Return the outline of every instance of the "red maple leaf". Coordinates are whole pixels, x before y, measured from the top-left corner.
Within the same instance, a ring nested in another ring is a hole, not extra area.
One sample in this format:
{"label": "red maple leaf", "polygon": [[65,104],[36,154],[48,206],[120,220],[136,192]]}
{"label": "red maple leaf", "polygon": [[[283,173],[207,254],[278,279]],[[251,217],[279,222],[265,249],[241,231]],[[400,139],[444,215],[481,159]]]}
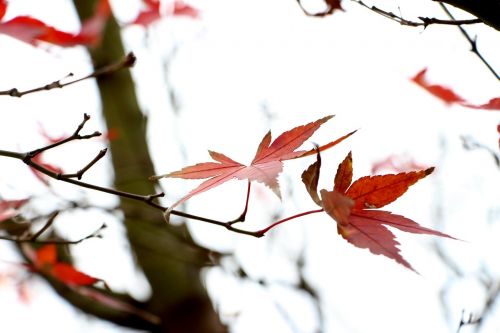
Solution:
{"label": "red maple leaf", "polygon": [[[93,16],[82,23],[82,29],[76,34],[69,33],[57,29],[35,18],[28,16],[17,16],[10,20],[4,22],[0,22],[0,32],[27,43],[36,45],[39,42],[45,42],[65,47],[69,47],[78,45],[95,46],[100,42],[101,35],[111,11],[109,5],[108,0],[100,0],[96,6],[96,10]],[[6,5],[4,1],[0,7],[0,15],[2,7],[5,11]]]}
{"label": "red maple leaf", "polygon": [[92,285],[102,280],[96,278],[79,271],[69,264],[57,261],[57,247],[53,244],[49,244],[40,248],[36,251],[35,258],[33,265],[34,270],[42,272],[68,285],[78,285],[76,286]]}
{"label": "red maple leaf", "polygon": [[394,155],[390,155],[384,159],[373,163],[371,170],[371,174],[376,174],[380,172],[380,170],[387,170],[395,172],[407,172],[413,170],[419,169],[423,169],[427,168],[427,167],[414,161],[413,159],[405,155],[396,155],[392,154]]}
{"label": "red maple leaf", "polygon": [[[266,185],[280,198],[280,192],[277,178],[283,167],[283,161],[311,155],[315,153],[315,149],[309,151],[297,150],[322,124],[332,118],[332,116],[328,116],[313,122],[299,126],[283,133],[271,143],[271,133],[270,131],[265,135],[260,144],[253,160],[249,166],[239,163],[224,155],[213,151],[209,151],[210,155],[215,162],[206,162],[186,167],[181,170],[158,176],[152,176],[151,179],[158,179],[164,177],[172,178],[195,179],[202,179],[209,178],[170,207],[170,210],[192,197],[222,184],[232,179],[244,180],[261,182]],[[344,136],[321,147],[316,149],[320,151],[327,149],[339,143],[354,133],[354,131]]]}
{"label": "red maple leaf", "polygon": [[18,200],[1,200],[0,203],[0,222],[2,222],[11,218],[15,216],[19,213],[18,209],[25,204],[28,200],[29,199],[22,199]]}
{"label": "red maple leaf", "polygon": [[[339,234],[350,243],[357,247],[369,249],[373,254],[380,254],[392,259],[406,267],[415,271],[411,265],[402,257],[395,236],[386,226],[412,233],[423,234],[454,238],[441,232],[426,228],[405,217],[381,210],[374,210],[380,208],[394,201],[405,193],[411,185],[430,174],[434,168],[417,171],[360,178],[351,184],[353,174],[351,153],[349,153],[343,162],[339,165],[335,179],[333,191],[321,190],[320,194],[321,200],[319,205],[323,208],[325,212],[337,222],[337,229]],[[304,177],[319,177],[319,171],[315,175],[309,174]],[[306,182],[306,187],[309,192],[313,191]],[[310,172],[311,166],[302,175]],[[316,203],[316,198],[312,196]]]}
{"label": "red maple leaf", "polygon": [[[138,15],[130,24],[142,25],[142,26],[146,27],[164,17],[161,11],[161,5],[160,0],[143,0],[145,7]],[[169,4],[167,7],[168,10],[167,15],[170,14],[174,16],[184,16],[192,18],[199,18],[199,11],[195,8],[188,4],[187,4],[180,0],[175,0],[174,2]]]}
{"label": "red maple leaf", "polygon": [[0,19],[2,19],[5,14],[5,13],[7,9],[7,4],[6,0],[0,0]]}
{"label": "red maple leaf", "polygon": [[457,104],[465,107],[477,109],[490,110],[500,110],[500,97],[490,99],[490,102],[480,105],[472,104],[468,102],[460,96],[458,95],[451,89],[442,85],[434,84],[429,83],[425,76],[427,71],[426,67],[410,79],[415,83],[426,90],[430,93],[444,102],[448,105]]}

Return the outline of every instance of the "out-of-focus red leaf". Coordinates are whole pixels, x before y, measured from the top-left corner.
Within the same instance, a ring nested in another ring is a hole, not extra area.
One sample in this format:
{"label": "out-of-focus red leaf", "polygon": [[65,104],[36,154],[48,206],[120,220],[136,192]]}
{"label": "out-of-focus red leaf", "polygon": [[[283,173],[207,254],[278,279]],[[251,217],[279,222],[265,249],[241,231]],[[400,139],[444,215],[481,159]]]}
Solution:
{"label": "out-of-focus red leaf", "polygon": [[401,173],[402,172],[408,172],[412,170],[421,169],[426,169],[427,166],[420,164],[416,162],[411,158],[407,156],[401,155],[390,155],[384,159],[377,162],[373,163],[371,171],[372,174],[376,174],[383,170]]}
{"label": "out-of-focus red leaf", "polygon": [[74,267],[69,264],[57,261],[57,249],[55,244],[47,244],[36,250],[36,253],[34,261],[34,269],[49,275],[62,282],[68,285],[76,285],[80,286],[91,285],[101,280],[88,275],[75,269]]}
{"label": "out-of-focus red leaf", "polygon": [[0,222],[2,222],[15,216],[19,213],[18,209],[22,206],[27,202],[28,202],[28,199],[22,199],[18,200],[1,200],[0,203]]}
{"label": "out-of-focus red leaf", "polygon": [[55,278],[66,284],[71,285],[80,285],[78,286],[92,285],[101,280],[96,278],[95,278],[77,270],[72,266],[66,263],[61,263],[59,262],[54,264],[50,272]]}
{"label": "out-of-focus red leaf", "polygon": [[299,126],[283,133],[271,143],[271,132],[269,131],[262,140],[258,148],[255,156],[251,164],[247,166],[233,160],[223,154],[210,151],[210,156],[217,162],[208,162],[186,167],[181,170],[158,176],[153,176],[152,179],[158,179],[164,177],[190,179],[202,179],[212,177],[201,184],[170,207],[171,209],[195,195],[199,194],[224,183],[231,179],[247,180],[261,182],[270,188],[280,198],[280,193],[277,178],[283,167],[283,161],[305,156],[305,151],[297,150],[322,124],[332,118],[332,116],[328,116],[313,122]]}
{"label": "out-of-focus red leaf", "polygon": [[[43,153],[42,153],[35,155],[32,159],[32,161],[51,171],[55,173],[63,173],[63,171],[60,167],[44,162],[42,158]],[[49,185],[47,176],[39,171],[31,167],[30,168],[30,169],[39,180],[43,183],[48,186]]]}
{"label": "out-of-focus red leaf", "polygon": [[465,107],[477,109],[490,110],[500,110],[500,97],[490,99],[490,102],[480,105],[476,105],[468,102],[460,96],[458,95],[451,89],[442,85],[436,84],[432,84],[427,80],[426,76],[427,68],[425,68],[410,79],[415,83],[426,90],[430,93],[444,102],[449,105],[458,104]]}
{"label": "out-of-focus red leaf", "polygon": [[93,16],[83,22],[81,30],[77,36],[78,44],[90,46],[95,47],[99,45],[101,40],[102,34],[106,25],[107,21],[111,14],[111,9],[108,0],[100,0],[97,4],[95,12]]}
{"label": "out-of-focus red leaf", "polygon": [[118,139],[120,134],[119,135],[119,131],[115,128],[110,128],[104,133],[103,134],[103,138],[109,141],[112,141]]}
{"label": "out-of-focus red leaf", "polygon": [[350,153],[338,167],[333,191],[321,190],[321,205],[326,213],[336,221],[338,233],[350,243],[357,247],[369,249],[373,254],[381,254],[412,270],[415,270],[403,257],[400,253],[399,244],[394,235],[386,226],[393,227],[406,232],[421,234],[426,234],[449,238],[453,237],[431,229],[423,227],[408,218],[385,211],[371,209],[382,207],[392,202],[405,193],[409,187],[432,172],[434,168],[430,168],[423,170],[397,174],[369,177],[362,177],[350,185],[352,178],[352,158]]}
{"label": "out-of-focus red leaf", "polygon": [[[500,124],[498,125],[497,126],[497,131],[500,135]],[[500,149],[500,137],[498,143]]]}
{"label": "out-of-focus red leaf", "polygon": [[7,5],[8,7],[6,0],[0,0],[0,19],[2,19],[5,14],[5,13],[7,9]]}
{"label": "out-of-focus red leaf", "polygon": [[425,76],[428,68],[424,68],[411,79],[418,85],[423,88],[436,97],[440,99],[447,104],[461,103],[466,101],[450,89],[444,86],[429,83]]}
{"label": "out-of-focus red leaf", "polygon": [[181,0],[175,0],[173,4],[173,9],[172,14],[175,16],[184,16],[189,17],[195,19],[199,17],[199,10],[186,3]]}
{"label": "out-of-focus red leaf", "polygon": [[46,130],[40,122],[39,125],[39,132],[42,137],[49,143],[51,144],[56,143],[63,140],[68,137],[65,135],[63,135],[55,137],[48,134]]}
{"label": "out-of-focus red leaf", "polygon": [[36,255],[34,263],[35,268],[42,270],[45,267],[54,265],[57,261],[57,249],[55,245],[53,244],[48,244],[44,246],[43,246],[36,251]]}
{"label": "out-of-focus red leaf", "polygon": [[34,45],[41,41],[65,47],[69,47],[79,45],[96,46],[100,40],[101,33],[110,14],[110,10],[108,0],[100,0],[98,4],[94,15],[82,24],[82,28],[79,33],[75,34],[68,33],[57,29],[37,19],[27,16],[19,16],[5,22],[0,22],[0,33],[6,34],[12,37]]}
{"label": "out-of-focus red leaf", "polygon": [[493,98],[487,103],[480,105],[475,105],[467,103],[462,104],[462,105],[470,108],[486,110],[500,110],[500,97],[496,97],[498,98]]}
{"label": "out-of-focus red leaf", "polygon": [[[161,11],[160,0],[143,0],[145,7],[144,9],[140,11],[138,15],[130,24],[140,25],[146,27],[157,21],[164,17]],[[179,0],[175,0],[167,5],[167,11],[166,16],[170,15],[175,16],[184,16],[189,17],[195,19],[199,17],[199,10],[184,2]]]}

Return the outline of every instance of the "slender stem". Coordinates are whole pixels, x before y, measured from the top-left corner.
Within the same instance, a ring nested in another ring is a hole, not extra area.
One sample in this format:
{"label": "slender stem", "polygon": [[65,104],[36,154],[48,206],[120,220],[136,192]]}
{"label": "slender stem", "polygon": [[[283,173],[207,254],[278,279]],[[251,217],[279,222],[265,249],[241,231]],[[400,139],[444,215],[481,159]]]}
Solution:
{"label": "slender stem", "polygon": [[243,211],[239,217],[234,220],[227,222],[229,224],[234,224],[238,222],[244,222],[245,220],[248,209],[250,194],[251,187],[251,183],[252,182],[248,181],[246,199],[245,206]]}
{"label": "slender stem", "polygon": [[318,210],[314,210],[308,211],[291,216],[273,223],[269,226],[256,232],[258,235],[262,236],[268,232],[268,231],[277,226],[288,221],[293,219],[311,214],[322,212],[325,210],[323,209],[316,209]]}

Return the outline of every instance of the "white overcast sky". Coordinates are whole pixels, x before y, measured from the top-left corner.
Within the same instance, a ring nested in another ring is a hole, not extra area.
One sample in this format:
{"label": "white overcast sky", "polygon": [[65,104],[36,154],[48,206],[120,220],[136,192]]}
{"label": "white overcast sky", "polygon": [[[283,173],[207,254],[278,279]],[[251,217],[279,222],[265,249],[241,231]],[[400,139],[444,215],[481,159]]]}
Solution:
{"label": "white overcast sky", "polygon": [[[465,278],[455,278],[432,250],[432,237],[396,233],[401,240],[404,255],[421,274],[416,274],[387,259],[353,247],[337,236],[335,222],[318,213],[283,225],[262,239],[253,239],[197,222],[189,222],[195,238],[205,246],[232,252],[253,279],[265,279],[272,287],[266,288],[234,277],[228,268],[207,270],[205,276],[210,295],[234,332],[315,332],[318,317],[308,297],[284,286],[297,280],[293,261],[302,250],[306,257],[305,276],[320,293],[325,319],[325,332],[454,332],[462,311],[480,312],[484,293],[475,279],[482,265],[500,275],[497,259],[500,215],[498,211],[499,173],[488,153],[463,151],[460,136],[467,135],[497,151],[499,114],[446,106],[408,79],[427,66],[430,81],[448,85],[472,103],[482,103],[500,95],[499,83],[469,50],[469,45],[456,27],[430,26],[426,30],[401,26],[346,0],[343,11],[324,19],[306,18],[293,0],[202,0],[192,3],[202,9],[201,20],[166,19],[147,30],[134,26],[123,31],[128,46],[139,58],[134,70],[140,101],[149,117],[149,139],[158,174],[208,160],[207,149],[219,151],[242,163],[250,161],[262,136],[271,128],[275,136],[288,129],[331,114],[337,115],[314,135],[311,142],[325,143],[356,128],[361,131],[338,147],[324,153],[321,188],[331,188],[337,165],[351,149],[353,153],[355,178],[369,174],[372,163],[393,154],[407,154],[420,163],[437,167],[435,174],[415,186],[388,209],[466,241],[444,240],[446,252],[464,267]],[[57,91],[45,92],[17,99],[3,97],[0,102],[3,113],[0,123],[1,149],[26,150],[40,146],[39,122],[54,136],[72,132],[85,111],[94,116],[86,130],[104,130],[95,87],[91,81]],[[116,290],[127,290],[139,298],[147,298],[148,286],[127,255],[121,226],[111,217],[94,211],[63,215],[56,225],[67,237],[78,238],[104,221],[111,226],[104,232],[104,240],[90,240],[73,248],[81,270],[104,279]],[[124,332],[107,324],[83,316],[53,295],[40,279],[29,285],[30,303],[20,303],[11,281],[0,284],[1,327],[18,332],[39,331],[66,332]],[[0,89],[27,88],[60,79],[71,72],[81,76],[90,70],[88,58],[80,48],[68,50],[52,47],[37,49],[0,35]],[[271,223],[273,214],[285,216],[316,208],[299,181],[299,175],[313,160],[290,161],[280,179],[284,195],[281,203],[267,188],[255,185],[246,228],[257,229]],[[187,211],[223,220],[236,217],[242,207],[246,185],[242,182],[232,182],[190,200]],[[1,196],[18,198],[36,192],[38,207],[49,210],[57,205],[57,198],[44,195],[46,189],[15,161],[4,160],[0,177]],[[69,0],[11,0],[8,17],[27,13],[70,32],[79,28]],[[81,143],[47,154],[47,158],[69,170],[77,170],[105,144],[101,141]],[[408,18],[443,16],[438,5],[430,1],[397,0],[373,3]],[[467,29],[478,36],[478,47],[495,69],[500,69],[500,33],[489,28],[477,26]],[[197,185],[195,181],[163,180],[169,204]],[[121,22],[131,21],[137,13],[138,2],[130,0],[111,1]],[[110,161],[103,161],[88,176],[89,183],[110,184]],[[87,192],[55,183],[56,192],[70,198],[80,198]],[[181,111],[176,115],[169,104],[166,85],[175,88]],[[93,193],[87,197],[91,203],[113,205],[117,199],[106,195]],[[495,332],[500,325],[497,312],[485,322],[484,332]],[[19,261],[10,245],[0,244],[3,260]],[[445,314],[438,295],[445,284],[451,287],[444,298],[450,312]],[[175,57],[168,65],[168,80],[165,84],[165,62],[175,45]],[[109,270],[109,262],[122,262],[120,274]],[[443,208],[443,219],[436,219],[436,210]]]}

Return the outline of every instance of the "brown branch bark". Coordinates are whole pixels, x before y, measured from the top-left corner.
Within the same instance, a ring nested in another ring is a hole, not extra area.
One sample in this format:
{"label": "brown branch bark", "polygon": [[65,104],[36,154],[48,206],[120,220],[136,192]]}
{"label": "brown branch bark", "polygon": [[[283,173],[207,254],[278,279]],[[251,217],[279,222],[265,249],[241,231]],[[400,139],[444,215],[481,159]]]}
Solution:
{"label": "brown branch bark", "polygon": [[[74,305],[86,312],[122,325],[157,332],[185,332],[204,333],[223,332],[227,330],[220,323],[200,279],[199,272],[204,263],[208,262],[208,251],[193,245],[185,227],[165,226],[160,212],[130,200],[122,200],[120,206],[125,216],[124,223],[129,241],[138,265],[140,266],[152,288],[152,297],[147,303],[136,305],[161,319],[158,325],[132,318],[129,314],[114,312],[105,306],[91,302],[84,296],[70,289],[51,283],[58,293]],[[101,97],[103,114],[108,127],[119,132],[119,137],[111,142],[111,151],[115,177],[114,183],[117,190],[138,193],[155,193],[155,184],[146,179],[154,172],[145,137],[146,118],[142,114],[137,102],[133,82],[128,69],[102,76],[96,79]],[[119,25],[112,17],[106,27],[101,46],[90,51],[95,68],[99,68],[125,55],[121,42]],[[73,0],[81,20],[90,17],[96,1],[85,0]]]}

